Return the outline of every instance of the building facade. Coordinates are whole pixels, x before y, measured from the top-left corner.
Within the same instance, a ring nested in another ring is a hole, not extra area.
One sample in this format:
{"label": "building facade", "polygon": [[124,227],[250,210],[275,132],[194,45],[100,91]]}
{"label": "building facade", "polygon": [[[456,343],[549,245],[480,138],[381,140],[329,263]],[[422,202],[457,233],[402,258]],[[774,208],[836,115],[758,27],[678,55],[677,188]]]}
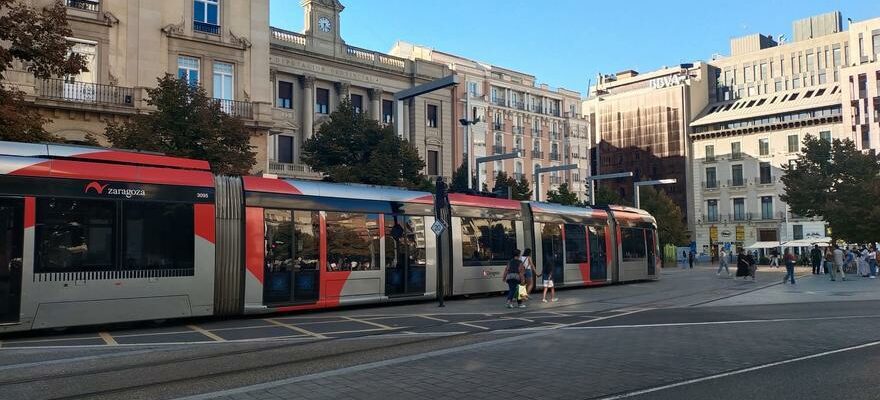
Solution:
{"label": "building facade", "polygon": [[274,100],[271,116],[272,125],[268,143],[269,164],[266,172],[283,176],[302,178],[321,178],[320,174],[312,171],[300,161],[302,145],[305,140],[310,139],[343,99],[349,99],[356,109],[385,124],[402,124],[397,131],[415,145],[426,164],[424,172],[427,176],[451,178],[453,170],[453,155],[451,151],[455,129],[451,88],[442,89],[398,103],[394,101],[394,93],[450,75],[450,70],[444,65],[420,59],[408,59],[347,45],[340,34],[340,14],[344,8],[337,0],[304,0],[305,26],[302,34],[272,27],[269,61],[271,87],[270,92]]}
{"label": "building facade", "polygon": [[[44,128],[48,131],[72,142],[81,142],[91,135],[106,145],[103,135],[107,122],[125,120],[136,113],[150,111],[146,101],[146,89],[156,86],[158,78],[166,74],[185,77],[191,82],[204,87],[208,95],[216,99],[224,111],[241,117],[254,135],[252,141],[258,160],[255,171],[266,164],[266,140],[270,119],[269,53],[268,0],[173,0],[152,2],[119,0],[66,0],[68,22],[73,32],[73,50],[85,56],[88,70],[79,75],[37,80],[20,65],[8,72],[5,83],[23,90],[29,101],[51,120]],[[37,8],[50,5],[52,0],[33,0],[30,5]]]}
{"label": "building facade", "polygon": [[686,216],[690,225],[694,219],[687,206],[692,202],[692,192],[688,190],[692,177],[688,165],[689,153],[688,138],[690,131],[689,122],[702,111],[708,100],[708,66],[702,62],[665,68],[642,74],[629,70],[613,75],[599,76],[596,85],[591,88],[590,98],[583,102],[584,114],[592,114],[595,121],[595,162],[592,171],[593,175],[626,172],[633,172],[633,178],[601,181],[597,184],[610,187],[625,199],[632,201],[634,181],[675,178],[678,182],[658,187],[670,196]]}
{"label": "building facade", "polygon": [[880,144],[877,97],[880,44],[880,19],[851,23],[848,30],[843,29],[840,13],[831,13],[796,21],[793,25],[794,42],[778,43],[769,36],[753,35],[731,40],[731,55],[709,61],[711,94],[709,104],[690,124],[692,182],[688,189],[694,193],[691,212],[696,218],[694,239],[700,250],[715,256],[720,245],[749,246],[757,242],[774,242],[826,237],[825,223],[815,218],[805,218],[791,213],[780,197],[785,191],[781,180],[782,168],[798,156],[803,139],[808,135],[828,140],[850,138],[863,150],[877,149]]}
{"label": "building facade", "polygon": [[[547,84],[537,84],[534,76],[405,42],[398,42],[390,53],[412,60],[427,60],[448,66],[459,78],[460,83],[452,92],[453,101],[452,114],[453,121],[480,119],[478,123],[465,126],[457,122],[452,146],[453,164],[456,168],[472,158],[509,153],[520,151],[521,158],[484,163],[480,165],[478,187],[492,189],[497,173],[502,172],[519,180],[524,178],[533,184],[533,196],[541,200],[546,199],[546,192],[557,188],[564,182],[584,201],[586,193],[584,181],[589,167],[590,130],[589,121],[580,112],[581,93],[560,88],[552,90]],[[540,174],[540,193],[535,191],[535,168],[566,165],[576,165],[575,169]]]}

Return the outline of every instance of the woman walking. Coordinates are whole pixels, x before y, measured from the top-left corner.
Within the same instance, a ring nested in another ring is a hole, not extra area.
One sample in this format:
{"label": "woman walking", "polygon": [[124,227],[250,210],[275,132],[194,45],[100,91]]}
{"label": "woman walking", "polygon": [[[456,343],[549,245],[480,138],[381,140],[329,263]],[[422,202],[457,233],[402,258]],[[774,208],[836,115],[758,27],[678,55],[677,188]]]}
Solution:
{"label": "woman walking", "polygon": [[794,270],[796,259],[792,253],[790,249],[786,249],[784,256],[784,262],[786,270],[786,274],[783,280],[783,284],[790,279],[791,284],[795,284],[794,274]]}
{"label": "woman walking", "polygon": [[536,274],[535,268],[531,257],[532,251],[529,247],[523,251],[521,258],[525,271],[524,275],[528,293],[531,293],[535,285],[534,278]]}
{"label": "woman walking", "polygon": [[722,250],[721,248],[719,256],[720,264],[717,272],[716,275],[720,276],[722,269],[725,270],[728,277],[730,276],[730,272],[728,266],[727,256],[727,252],[723,249]]}
{"label": "woman walking", "polygon": [[519,298],[518,294],[519,284],[525,281],[525,269],[520,258],[520,249],[514,249],[512,257],[509,261],[502,275],[505,282],[507,282],[509,290],[507,296],[507,308],[514,308],[515,306],[513,302],[515,300],[518,307],[525,308],[525,306]]}
{"label": "woman walking", "polygon": [[744,281],[750,275],[754,281],[754,273],[752,267],[754,263],[753,258],[748,254],[740,247],[738,250],[737,264],[737,268],[736,277],[743,277]]}

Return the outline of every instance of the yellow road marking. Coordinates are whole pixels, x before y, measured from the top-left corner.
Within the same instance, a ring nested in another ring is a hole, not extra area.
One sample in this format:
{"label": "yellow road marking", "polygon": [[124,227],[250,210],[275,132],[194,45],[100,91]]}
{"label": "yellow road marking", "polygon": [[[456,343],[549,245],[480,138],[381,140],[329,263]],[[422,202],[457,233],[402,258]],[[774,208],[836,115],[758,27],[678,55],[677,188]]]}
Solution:
{"label": "yellow road marking", "polygon": [[318,339],[326,339],[327,337],[321,334],[310,331],[296,326],[272,319],[265,319],[263,320],[275,325],[284,327],[300,333],[306,335],[311,336]]}
{"label": "yellow road marking", "polygon": [[195,325],[187,325],[187,327],[215,341],[221,342],[225,342],[227,340],[203,328],[199,327]]}
{"label": "yellow road marking", "polygon": [[430,320],[446,323],[450,321],[442,319],[426,315],[416,315],[419,317],[424,318]]}
{"label": "yellow road marking", "polygon": [[380,328],[388,330],[392,330],[397,329],[390,326],[378,323],[373,322],[371,321],[354,318],[353,317],[343,316],[344,319],[355,322],[371,325]]}
{"label": "yellow road marking", "polygon": [[109,345],[113,346],[118,345],[117,341],[107,332],[99,332],[99,336],[103,339],[106,344]]}

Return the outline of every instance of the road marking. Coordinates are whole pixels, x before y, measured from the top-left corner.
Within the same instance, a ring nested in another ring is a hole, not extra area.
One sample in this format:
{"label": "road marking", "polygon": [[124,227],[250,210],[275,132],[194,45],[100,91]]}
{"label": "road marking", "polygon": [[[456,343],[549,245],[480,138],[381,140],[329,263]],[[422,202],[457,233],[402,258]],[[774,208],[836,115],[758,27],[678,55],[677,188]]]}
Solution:
{"label": "road marking", "polygon": [[434,317],[426,315],[417,315],[415,316],[430,320],[446,323],[450,322],[450,321],[439,318]]}
{"label": "road marking", "polygon": [[868,343],[843,348],[785,360],[760,365],[741,369],[718,374],[688,380],[671,384],[645,389],[602,398],[598,400],[615,400],[627,398],[692,384],[741,374],[796,362],[821,357],[838,353],[870,347],[880,344],[880,340]]}
{"label": "road marking", "polygon": [[0,371],[37,367],[61,364],[104,359],[109,358],[113,358],[158,352],[166,352],[173,351],[170,349],[151,349],[147,350],[142,350],[119,352],[115,352],[107,354],[56,359],[34,362],[16,364],[4,365],[0,366]]}
{"label": "road marking", "polygon": [[226,342],[226,339],[223,338],[207,330],[202,328],[195,325],[187,325],[187,327],[201,334],[210,338],[215,341],[220,342]]}
{"label": "road marking", "polygon": [[374,326],[380,328],[387,330],[393,330],[398,328],[396,328],[382,324],[366,320],[364,320],[347,316],[345,316],[341,317],[349,321],[361,323]]}
{"label": "road marking", "polygon": [[457,322],[457,324],[464,326],[481,329],[482,330],[490,330],[490,328],[477,325],[465,322]]}
{"label": "road marking", "polygon": [[568,328],[583,324],[614,318],[628,315],[640,312],[651,310],[651,308],[646,308],[644,309],[640,309],[634,310],[612,315],[592,319],[568,324],[562,324],[562,328]]}
{"label": "road marking", "polygon": [[99,336],[103,339],[107,346],[108,345],[113,346],[117,346],[118,344],[116,340],[107,332],[99,332]]}
{"label": "road marking", "polygon": [[562,329],[571,330],[613,329],[638,328],[661,327],[695,326],[708,325],[718,325],[741,324],[773,322],[788,322],[811,321],[834,320],[845,319],[868,318],[880,318],[880,315],[856,315],[854,316],[813,317],[807,318],[787,318],[767,319],[745,320],[720,321],[698,322],[665,323],[651,324],[613,325],[603,326],[590,326],[586,327],[572,326],[568,326]]}
{"label": "road marking", "polygon": [[530,319],[519,317],[501,317],[498,319],[503,320],[518,320],[527,322],[532,323],[536,322],[535,321]]}
{"label": "road marking", "polygon": [[273,319],[264,319],[264,321],[268,322],[275,325],[284,327],[300,333],[306,335],[319,339],[326,339],[327,337],[321,334],[310,331],[299,327],[294,325],[289,324]]}

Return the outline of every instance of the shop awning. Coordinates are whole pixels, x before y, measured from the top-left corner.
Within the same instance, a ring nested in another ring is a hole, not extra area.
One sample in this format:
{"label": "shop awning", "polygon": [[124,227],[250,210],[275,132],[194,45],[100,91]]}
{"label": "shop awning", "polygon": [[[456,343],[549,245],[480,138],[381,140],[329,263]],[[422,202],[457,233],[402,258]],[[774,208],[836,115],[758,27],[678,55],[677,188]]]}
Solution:
{"label": "shop awning", "polygon": [[831,239],[827,237],[822,237],[818,238],[808,239],[803,239],[785,242],[782,247],[809,247],[814,245],[819,245],[820,247],[824,247],[828,246],[831,241]]}
{"label": "shop awning", "polygon": [[747,249],[760,249],[777,248],[783,246],[777,241],[759,241],[745,247]]}

